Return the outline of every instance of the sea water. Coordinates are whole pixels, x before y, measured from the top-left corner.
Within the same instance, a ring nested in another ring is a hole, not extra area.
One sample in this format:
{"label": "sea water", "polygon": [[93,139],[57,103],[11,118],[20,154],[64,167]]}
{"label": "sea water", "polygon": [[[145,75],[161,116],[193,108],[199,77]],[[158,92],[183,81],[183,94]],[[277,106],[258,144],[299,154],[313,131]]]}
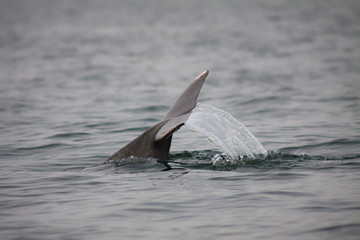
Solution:
{"label": "sea water", "polygon": [[[287,0],[171,1],[159,0],[135,1],[5,0],[0,5],[0,239],[277,239],[358,239],[360,234],[360,48],[360,6],[357,0],[321,0],[303,1]],[[108,164],[102,164],[111,154],[160,121],[181,92],[195,77],[206,69],[211,70],[198,99],[204,108],[196,122],[198,127],[206,126],[202,116],[219,117],[225,122],[213,130],[226,135],[210,143],[203,134],[193,133],[189,126],[184,126],[174,134],[168,162],[171,171],[155,159],[144,159]],[[254,145],[233,141],[231,131],[240,132],[240,140],[243,136],[238,120],[253,134],[267,153],[248,157]],[[230,137],[230,147],[224,148],[220,143]]]}

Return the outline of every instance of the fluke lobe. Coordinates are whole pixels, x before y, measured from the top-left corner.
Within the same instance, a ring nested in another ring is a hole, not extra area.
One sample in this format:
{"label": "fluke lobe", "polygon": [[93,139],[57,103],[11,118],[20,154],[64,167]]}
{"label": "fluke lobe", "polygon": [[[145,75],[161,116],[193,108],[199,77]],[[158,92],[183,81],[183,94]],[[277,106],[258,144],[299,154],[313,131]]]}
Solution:
{"label": "fluke lobe", "polygon": [[202,86],[209,72],[210,71],[204,71],[186,88],[180,96],[170,108],[161,122],[150,128],[138,137],[116,152],[109,157],[105,162],[106,163],[116,160],[132,156],[140,158],[149,158],[166,159],[169,153],[172,138],[172,134],[185,124],[195,106],[196,106],[198,96]]}

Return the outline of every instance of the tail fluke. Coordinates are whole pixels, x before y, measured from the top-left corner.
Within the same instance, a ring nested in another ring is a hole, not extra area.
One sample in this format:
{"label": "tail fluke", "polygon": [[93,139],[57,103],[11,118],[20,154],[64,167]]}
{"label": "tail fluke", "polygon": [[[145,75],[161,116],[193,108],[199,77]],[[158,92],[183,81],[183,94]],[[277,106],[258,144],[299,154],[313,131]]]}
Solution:
{"label": "tail fluke", "polygon": [[202,86],[209,72],[210,71],[206,70],[195,79],[184,91],[171,107],[165,116],[163,120],[167,120],[172,118],[177,117],[183,114],[188,113],[193,109],[195,108],[198,96],[200,92]]}
{"label": "tail fluke", "polygon": [[209,72],[208,70],[201,74],[186,88],[180,96],[171,107],[165,116],[163,120],[167,121],[158,132],[155,137],[155,141],[158,141],[172,134],[180,128],[186,122],[190,115],[192,110],[196,107],[197,99],[203,84]]}
{"label": "tail fluke", "polygon": [[199,95],[201,88],[209,72],[210,71],[204,71],[189,85],[175,102],[164,117],[163,121],[150,128],[134,140],[108,158],[105,163],[118,159],[125,158],[132,156],[143,158],[147,158],[152,157],[162,159],[166,159],[168,155],[171,146],[172,134],[185,124],[190,115],[192,110],[196,107],[198,95]]}

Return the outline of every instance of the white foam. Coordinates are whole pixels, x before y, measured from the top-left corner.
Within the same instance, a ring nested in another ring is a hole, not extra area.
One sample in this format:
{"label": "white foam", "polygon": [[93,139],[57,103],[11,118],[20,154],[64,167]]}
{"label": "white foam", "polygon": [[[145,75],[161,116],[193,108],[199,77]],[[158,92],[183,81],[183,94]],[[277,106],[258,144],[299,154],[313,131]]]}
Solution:
{"label": "white foam", "polygon": [[266,151],[261,144],[248,129],[230,114],[220,109],[204,104],[200,104],[198,103],[196,107],[185,124],[194,131],[198,132],[205,136],[210,141],[217,145],[218,148],[227,156],[234,160],[236,160],[244,156],[251,158],[254,158],[256,154],[266,154]]}

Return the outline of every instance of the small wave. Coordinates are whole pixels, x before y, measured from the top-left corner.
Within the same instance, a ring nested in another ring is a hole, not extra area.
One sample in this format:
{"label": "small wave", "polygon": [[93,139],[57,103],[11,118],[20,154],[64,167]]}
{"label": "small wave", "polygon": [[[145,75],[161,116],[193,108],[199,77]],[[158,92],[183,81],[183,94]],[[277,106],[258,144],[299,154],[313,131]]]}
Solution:
{"label": "small wave", "polygon": [[52,136],[48,137],[49,138],[70,138],[74,137],[85,136],[90,135],[89,133],[81,132],[74,132],[70,133],[64,133],[56,134]]}
{"label": "small wave", "polygon": [[95,128],[109,126],[117,125],[119,123],[117,122],[113,122],[107,121],[109,122],[101,122],[86,124],[86,122],[84,126],[87,128]]}
{"label": "small wave", "polygon": [[289,152],[297,154],[301,153],[312,154],[320,154],[324,156],[333,157],[331,156],[337,155],[337,157],[346,157],[346,156],[351,158],[360,154],[359,150],[360,148],[360,138],[348,139],[338,138],[340,139],[336,139],[328,141],[318,143],[299,146],[288,147],[280,149],[281,152]]}
{"label": "small wave", "polygon": [[175,154],[170,154],[169,157],[169,162],[171,165],[175,164],[176,166],[188,168],[199,169],[211,169],[213,168],[213,164],[211,160],[214,155],[220,153],[216,151],[207,150],[203,151],[192,151],[194,152],[185,151]]}
{"label": "small wave", "polygon": [[255,155],[254,159],[252,155],[251,158],[246,156],[247,155],[238,156],[238,158],[232,158],[218,151],[208,150],[203,151],[192,151],[194,152],[185,151],[175,154],[171,154],[169,158],[169,164],[189,168],[197,169],[218,170],[224,170],[228,171],[233,170],[239,167],[246,166],[247,164],[251,164],[258,163],[264,160],[265,155],[261,154]]}
{"label": "small wave", "polygon": [[126,109],[123,111],[127,112],[140,113],[149,112],[166,111],[168,108],[168,106],[164,105],[150,105],[152,106],[148,106],[137,108]]}
{"label": "small wave", "polygon": [[359,236],[360,232],[360,224],[356,223],[350,223],[348,224],[341,224],[324,227],[317,228],[309,231],[310,233],[317,232],[337,233],[341,231],[342,235],[338,237],[344,236],[352,236],[356,237],[354,239]]}
{"label": "small wave", "polygon": [[167,162],[163,162],[158,160],[159,159],[152,158],[148,158],[128,157],[129,158],[118,159],[120,160],[112,161],[111,164],[116,167],[118,173],[131,172],[131,173],[136,172],[143,172],[165,170],[171,169]]}
{"label": "small wave", "polygon": [[[88,167],[75,167],[65,170],[68,171],[107,172],[110,174],[124,174],[144,172],[156,172],[169,170],[171,171],[191,169],[225,171],[242,171],[249,168],[261,170],[289,170],[297,168],[316,170],[321,170],[339,167],[339,166],[354,169],[360,168],[360,154],[351,156],[335,156],[331,157],[327,156],[289,153],[278,151],[269,151],[265,154],[258,154],[253,157],[249,157],[245,155],[239,156],[236,158],[230,158],[220,151],[214,150],[205,150],[201,151],[186,151],[170,154],[168,159],[165,163],[154,158],[149,158],[145,159],[132,157],[117,160],[107,164],[101,164]],[[293,177],[298,177],[297,174],[287,171],[274,174],[273,178]],[[94,156],[95,161],[106,158],[106,156]]]}
{"label": "small wave", "polygon": [[15,150],[20,151],[36,150],[43,149],[51,149],[55,148],[64,147],[66,146],[67,147],[71,145],[60,143],[49,143],[51,144],[47,144],[31,147],[26,147],[18,148]]}
{"label": "small wave", "polygon": [[267,102],[271,101],[284,100],[284,97],[276,96],[263,96],[265,97],[253,98],[248,100],[241,103],[240,105],[257,104],[261,103],[262,102]]}
{"label": "small wave", "polygon": [[292,147],[284,148],[281,150],[293,151],[291,150],[304,149],[313,148],[330,146],[349,145],[360,145],[360,139],[346,139],[340,138],[342,139],[337,139],[320,143],[314,144],[305,145],[296,147]]}
{"label": "small wave", "polygon": [[[295,154],[277,151],[268,151],[267,154],[258,154],[253,157],[249,157],[245,155],[239,156],[236,158],[232,158],[218,151],[207,150],[205,151],[198,151],[190,152],[186,151],[179,153],[170,155],[169,160],[169,164],[187,168],[202,169],[226,171],[231,171],[243,168],[268,169],[280,169],[284,170],[296,168],[313,169],[326,169],[336,167],[340,165],[346,167],[360,167],[360,162],[357,160],[360,159],[360,155],[346,156],[333,156],[333,157],[317,155]],[[356,161],[347,161],[352,159]],[[322,164],[318,164],[321,160]]]}

